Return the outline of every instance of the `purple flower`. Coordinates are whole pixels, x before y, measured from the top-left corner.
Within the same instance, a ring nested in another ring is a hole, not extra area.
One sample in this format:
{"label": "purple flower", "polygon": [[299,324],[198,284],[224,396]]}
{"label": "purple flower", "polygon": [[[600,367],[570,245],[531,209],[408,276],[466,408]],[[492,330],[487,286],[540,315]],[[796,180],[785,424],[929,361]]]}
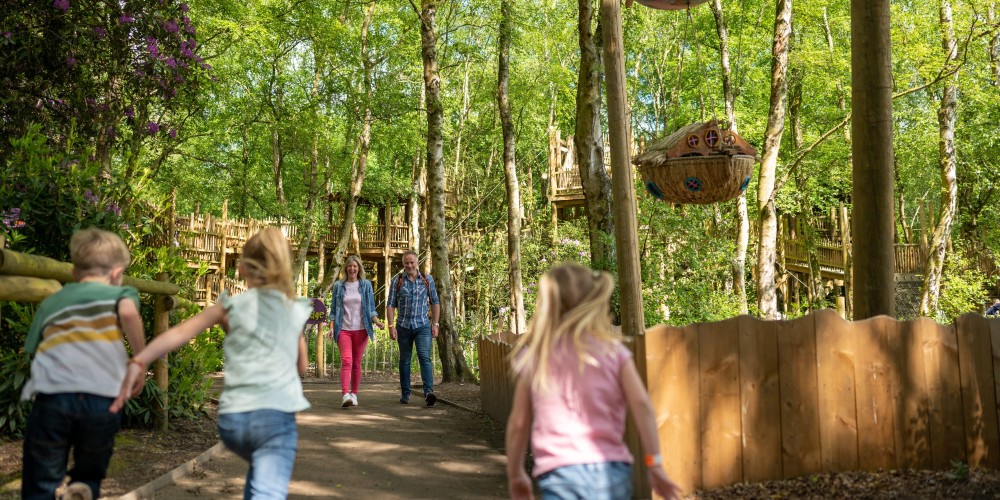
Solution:
{"label": "purple flower", "polygon": [[196,32],[196,28],[192,25],[186,24],[186,26],[185,31],[190,34],[195,34]]}
{"label": "purple flower", "polygon": [[94,25],[93,30],[98,37],[98,38],[103,39],[105,38],[106,34],[106,30],[103,28],[99,26],[95,26]]}
{"label": "purple flower", "polygon": [[165,63],[168,67],[175,68],[176,68],[177,64],[175,59],[173,58],[168,58]]}
{"label": "purple flower", "polygon": [[189,6],[185,3],[181,3],[180,6],[180,10],[183,12],[188,12],[189,8]]}
{"label": "purple flower", "polygon": [[154,122],[149,122],[148,127],[148,132],[152,134],[154,134],[158,132],[160,127],[158,126],[160,125]]}
{"label": "purple flower", "polygon": [[134,118],[134,109],[132,106],[128,106],[124,111],[124,115],[128,118]]}
{"label": "purple flower", "polygon": [[178,32],[179,29],[177,24],[173,21],[167,21],[163,23],[163,27],[166,31],[170,33],[174,33]]}
{"label": "purple flower", "polygon": [[193,58],[194,55],[192,51],[186,47],[183,47],[180,52],[182,56],[189,58]]}
{"label": "purple flower", "polygon": [[127,24],[131,23],[135,21],[135,19],[132,15],[128,14],[122,14],[118,19],[118,23],[121,25]]}
{"label": "purple flower", "polygon": [[147,46],[147,50],[150,55],[154,58],[159,56],[159,52],[158,47],[155,41],[153,42],[148,44]]}
{"label": "purple flower", "polygon": [[176,138],[177,134],[177,133],[176,129],[172,128],[171,128],[168,133],[171,139],[172,139]]}
{"label": "purple flower", "polygon": [[2,217],[2,222],[7,228],[12,229],[23,227],[26,223],[20,219],[21,212],[21,208],[13,208],[5,212],[0,212],[0,217]]}
{"label": "purple flower", "polygon": [[211,70],[212,68],[211,64],[205,63],[201,65],[204,70]]}
{"label": "purple flower", "polygon": [[66,63],[68,67],[73,67],[75,66],[77,61],[76,60],[73,56],[68,56],[66,59]]}
{"label": "purple flower", "polygon": [[9,31],[5,32],[4,33],[4,37],[9,40],[12,39],[12,33]]}
{"label": "purple flower", "polygon": [[98,204],[98,196],[93,193],[91,189],[88,188],[84,193],[84,198],[94,204]]}
{"label": "purple flower", "polygon": [[64,11],[68,11],[69,7],[69,0],[53,0],[52,6],[57,9]]}
{"label": "purple flower", "polygon": [[121,213],[120,208],[117,204],[118,203],[110,202],[106,207],[106,212],[114,213],[116,216],[120,216]]}

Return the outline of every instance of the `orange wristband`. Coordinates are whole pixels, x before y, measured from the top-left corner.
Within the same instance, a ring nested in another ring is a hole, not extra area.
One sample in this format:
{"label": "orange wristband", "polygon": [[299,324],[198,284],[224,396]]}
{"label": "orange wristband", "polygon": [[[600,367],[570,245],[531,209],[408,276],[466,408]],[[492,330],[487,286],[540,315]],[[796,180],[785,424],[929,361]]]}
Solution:
{"label": "orange wristband", "polygon": [[662,466],[663,461],[662,460],[662,456],[659,454],[652,455],[647,453],[644,458],[645,463],[646,467],[650,468],[658,466]]}
{"label": "orange wristband", "polygon": [[145,364],[138,360],[134,357],[133,357],[128,360],[128,364],[135,364],[137,365],[144,370],[147,368]]}

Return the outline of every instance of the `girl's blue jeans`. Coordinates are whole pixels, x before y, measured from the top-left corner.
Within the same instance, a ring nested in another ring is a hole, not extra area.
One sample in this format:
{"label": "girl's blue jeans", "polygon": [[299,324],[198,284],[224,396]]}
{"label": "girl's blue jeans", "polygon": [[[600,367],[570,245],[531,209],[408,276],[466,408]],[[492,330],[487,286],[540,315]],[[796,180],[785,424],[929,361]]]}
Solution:
{"label": "girl's blue jeans", "polygon": [[33,407],[28,419],[23,446],[22,499],[51,499],[67,474],[68,457],[72,449],[74,466],[68,473],[71,482],[83,482],[89,486],[95,499],[100,495],[100,483],[105,477],[114,446],[114,438],[120,426],[122,412],[115,414],[108,412],[113,398],[82,393],[36,394]]}
{"label": "girl's blue jeans", "polygon": [[287,497],[289,483],[297,450],[297,428],[294,414],[275,410],[257,410],[248,412],[219,414],[217,425],[220,437],[225,446],[250,464],[244,491],[244,499],[283,499]]}
{"label": "girl's blue jeans", "polygon": [[543,500],[629,500],[632,495],[631,464],[623,462],[605,462],[564,466],[545,473],[537,478],[538,486]]}

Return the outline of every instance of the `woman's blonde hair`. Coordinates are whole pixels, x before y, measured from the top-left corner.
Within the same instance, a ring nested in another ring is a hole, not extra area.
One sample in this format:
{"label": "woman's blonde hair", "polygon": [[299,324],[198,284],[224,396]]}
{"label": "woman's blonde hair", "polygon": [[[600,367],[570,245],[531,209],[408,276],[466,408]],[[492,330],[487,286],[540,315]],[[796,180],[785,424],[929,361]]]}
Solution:
{"label": "woman's blonde hair", "polygon": [[[598,365],[597,359],[592,351],[601,344],[615,342],[618,337],[611,329],[610,300],[614,287],[612,276],[606,272],[594,271],[575,263],[564,263],[553,268],[541,278],[535,310],[526,333],[517,342],[512,353],[512,366],[515,373],[530,377],[529,382],[533,391],[542,392],[549,389],[549,379],[550,359],[556,345],[564,341],[571,342],[579,361],[579,370],[583,370],[586,365]],[[590,340],[598,340],[597,346]]]}
{"label": "woman's blonde hair", "polygon": [[346,270],[349,263],[353,262],[359,267],[358,276],[359,281],[366,279],[365,276],[365,268],[360,259],[357,255],[352,255],[347,256],[345,260],[344,264],[341,269],[340,276],[340,280],[346,281],[347,276],[347,272]]}
{"label": "woman's blonde hair", "polygon": [[295,294],[292,281],[292,261],[289,243],[279,229],[273,227],[269,227],[262,230],[250,238],[244,246],[240,261],[244,269],[248,286],[270,288],[276,289],[282,292],[289,298],[294,298]]}

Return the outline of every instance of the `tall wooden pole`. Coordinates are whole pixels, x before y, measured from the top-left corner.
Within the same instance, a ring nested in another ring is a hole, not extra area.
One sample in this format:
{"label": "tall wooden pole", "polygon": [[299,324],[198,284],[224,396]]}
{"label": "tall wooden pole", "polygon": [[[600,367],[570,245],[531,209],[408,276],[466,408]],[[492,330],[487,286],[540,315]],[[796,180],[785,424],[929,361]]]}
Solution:
{"label": "tall wooden pole", "polygon": [[852,103],[853,214],[852,229],[854,308],[854,321],[884,314],[895,316],[894,273],[893,138],[890,27],[890,0],[851,0],[852,64]]}
{"label": "tall wooden pole", "polygon": [[612,186],[613,212],[615,228],[617,264],[622,334],[626,336],[634,336],[644,333],[644,318],[641,291],[641,282],[637,234],[636,199],[633,182],[634,177],[629,155],[629,128],[626,108],[627,102],[620,0],[601,0],[601,18],[604,60],[606,80]]}
{"label": "tall wooden pole", "polygon": [[[153,410],[156,430],[164,431],[168,430],[169,403],[168,394],[169,377],[167,355],[165,355],[153,363],[154,380],[161,393],[162,399],[155,403]],[[154,316],[153,333],[154,337],[158,336],[169,328],[170,297],[166,295],[156,295],[154,305]],[[155,278],[159,281],[169,281],[169,275],[165,273],[158,273]]]}

